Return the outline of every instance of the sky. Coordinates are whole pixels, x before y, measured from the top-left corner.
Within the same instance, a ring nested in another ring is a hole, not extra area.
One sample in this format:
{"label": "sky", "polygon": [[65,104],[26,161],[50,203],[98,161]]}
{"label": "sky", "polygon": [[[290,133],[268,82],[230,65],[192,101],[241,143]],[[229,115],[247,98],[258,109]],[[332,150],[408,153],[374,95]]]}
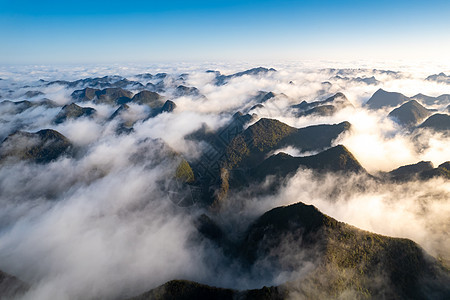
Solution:
{"label": "sky", "polygon": [[285,1],[250,1],[246,0],[210,1],[144,1],[140,0],[118,1],[85,1],[54,1],[0,0],[0,64],[116,63],[198,61],[299,60],[355,60],[359,59],[392,60],[450,61],[450,1]]}

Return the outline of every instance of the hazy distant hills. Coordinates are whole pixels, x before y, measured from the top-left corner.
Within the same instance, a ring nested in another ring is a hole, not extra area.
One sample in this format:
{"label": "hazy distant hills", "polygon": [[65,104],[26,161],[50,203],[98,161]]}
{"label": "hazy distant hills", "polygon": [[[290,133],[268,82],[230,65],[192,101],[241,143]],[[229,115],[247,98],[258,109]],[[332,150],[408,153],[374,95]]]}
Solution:
{"label": "hazy distant hills", "polygon": [[450,103],[450,95],[448,94],[444,94],[437,97],[433,97],[422,94],[421,95],[420,93],[410,98],[420,102],[425,105],[442,105],[448,103]]}
{"label": "hazy distant hills", "polygon": [[442,72],[442,73],[432,75],[428,76],[425,80],[430,81],[434,81],[440,83],[446,84],[450,84],[450,76]]}
{"label": "hazy distant hills", "polygon": [[207,71],[207,72],[216,74],[215,75],[215,84],[219,86],[222,85],[226,84],[230,79],[241,77],[245,75],[254,76],[258,76],[265,75],[268,73],[272,72],[276,72],[276,70],[272,68],[268,69],[269,68],[259,67],[255,68],[244,71],[229,75],[222,75],[220,72],[216,71]]}

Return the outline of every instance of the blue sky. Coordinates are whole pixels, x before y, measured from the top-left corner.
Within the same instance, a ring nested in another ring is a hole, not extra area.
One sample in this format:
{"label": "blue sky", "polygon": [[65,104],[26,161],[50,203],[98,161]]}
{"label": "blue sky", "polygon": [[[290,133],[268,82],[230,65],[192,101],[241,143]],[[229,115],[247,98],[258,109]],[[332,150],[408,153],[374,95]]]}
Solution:
{"label": "blue sky", "polygon": [[292,60],[406,59],[415,60],[450,60],[450,1],[263,1],[167,1],[84,1],[48,1],[0,0],[0,63],[109,63],[175,61]]}

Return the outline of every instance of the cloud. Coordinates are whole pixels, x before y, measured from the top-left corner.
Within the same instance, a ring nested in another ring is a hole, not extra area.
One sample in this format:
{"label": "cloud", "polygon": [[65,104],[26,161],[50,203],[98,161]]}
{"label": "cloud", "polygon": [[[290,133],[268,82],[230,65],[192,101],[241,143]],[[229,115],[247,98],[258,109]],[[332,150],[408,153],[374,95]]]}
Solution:
{"label": "cloud", "polygon": [[[292,272],[281,269],[264,277],[268,262],[261,261],[253,270],[245,270],[225,256],[220,248],[198,236],[194,220],[202,213],[210,213],[232,239],[238,239],[255,218],[273,207],[301,201],[316,206],[322,211],[339,220],[377,233],[413,239],[433,255],[447,258],[450,248],[448,242],[450,203],[450,185],[441,179],[397,184],[384,183],[362,176],[343,177],[329,174],[320,178],[304,169],[288,180],[278,193],[260,196],[237,193],[231,195],[221,215],[215,215],[201,207],[180,208],[173,203],[165,188],[170,184],[181,158],[177,153],[188,160],[198,158],[208,145],[187,140],[186,136],[206,124],[212,131],[224,126],[236,111],[247,112],[256,102],[253,97],[260,91],[272,91],[279,95],[264,103],[264,107],[253,111],[260,117],[275,118],[297,128],[318,124],[348,121],[353,125],[351,131],[339,137],[334,143],[344,144],[367,170],[373,174],[422,160],[430,160],[436,165],[448,160],[449,137],[424,131],[419,136],[424,147],[417,147],[416,135],[400,127],[387,118],[388,111],[368,111],[361,106],[379,87],[411,96],[419,92],[433,96],[448,92],[448,87],[423,80],[425,72],[417,72],[411,67],[401,68],[403,76],[396,78],[371,68],[345,70],[346,76],[374,76],[381,82],[380,86],[345,81],[333,82],[331,71],[322,69],[327,63],[316,65],[279,63],[273,66],[278,71],[262,78],[244,76],[230,80],[225,86],[214,86],[212,73],[206,73],[206,69],[219,69],[225,75],[251,67],[247,64],[216,64],[100,66],[50,66],[0,67],[0,94],[7,95],[10,88],[14,97],[27,90],[42,90],[44,97],[55,101],[60,107],[52,108],[38,106],[16,113],[0,106],[0,140],[18,130],[34,132],[44,128],[53,128],[69,138],[77,148],[75,157],[64,157],[45,165],[24,162],[0,165],[0,268],[32,284],[32,288],[24,299],[118,298],[132,296],[175,278],[182,278],[220,286],[244,289],[276,284],[298,277],[314,267],[314,262],[304,260],[306,253],[300,251],[294,259],[286,248],[280,249],[287,260],[298,259],[298,268]],[[147,72],[189,73],[185,85],[197,87],[206,98],[179,97],[172,99],[177,105],[175,111],[147,119],[148,107],[131,104],[129,110],[121,115],[122,119],[134,124],[134,131],[128,134],[116,135],[118,121],[107,122],[118,106],[96,105],[90,102],[77,104],[97,109],[94,118],[81,118],[54,125],[53,120],[63,105],[69,103],[72,90],[59,85],[46,86],[38,82],[38,78],[74,80],[82,78],[118,74],[133,79],[134,75]],[[356,108],[344,108],[332,117],[296,117],[290,106],[304,101],[321,100],[342,91]],[[297,155],[310,155],[291,147],[277,150]],[[330,81],[332,85],[323,85],[323,81]],[[261,186],[250,187],[257,191]],[[269,177],[264,184],[269,186]]]}

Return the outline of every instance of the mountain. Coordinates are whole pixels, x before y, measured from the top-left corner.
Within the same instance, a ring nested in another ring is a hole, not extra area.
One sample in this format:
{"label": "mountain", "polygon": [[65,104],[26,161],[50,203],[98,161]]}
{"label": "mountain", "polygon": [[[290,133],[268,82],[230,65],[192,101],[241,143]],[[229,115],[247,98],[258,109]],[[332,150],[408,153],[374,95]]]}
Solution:
{"label": "mountain", "polygon": [[272,209],[261,216],[249,227],[239,248],[245,264],[257,266],[264,262],[262,272],[269,274],[276,274],[282,270],[299,271],[302,275],[289,281],[283,285],[292,297],[303,299],[333,299],[347,294],[353,299],[371,298],[378,299],[444,299],[450,296],[450,272],[411,240],[388,237],[361,230],[336,220],[322,213],[313,206],[300,203]]}
{"label": "mountain", "polygon": [[81,79],[73,81],[68,81],[60,80],[48,82],[46,85],[48,86],[55,85],[63,85],[69,88],[79,88],[86,87],[98,89],[111,88],[124,88],[141,89],[144,87],[141,83],[134,81],[130,81],[123,77],[116,75],[111,76],[107,76],[94,78],[89,78]]}
{"label": "mountain", "polygon": [[435,169],[433,165],[430,161],[422,161],[415,164],[408,165],[400,167],[387,173],[389,179],[396,181],[425,180],[438,177],[450,180],[450,162],[445,162],[440,165]]}
{"label": "mountain", "polygon": [[399,107],[391,111],[388,116],[393,119],[398,123],[402,125],[407,126],[415,125],[419,123],[432,113],[415,100],[411,100],[403,104]]}
{"label": "mountain", "polygon": [[193,97],[204,97],[196,87],[188,87],[183,85],[179,85],[175,90],[173,96],[174,94],[174,97],[190,96]]}
{"label": "mountain", "polygon": [[307,116],[331,116],[337,112],[338,110],[335,106],[331,105],[322,105],[315,107],[308,110],[299,112],[297,115],[298,117]]}
{"label": "mountain", "polygon": [[97,104],[101,104],[118,105],[126,103],[131,101],[132,93],[128,91],[121,88],[107,88],[102,90],[90,88],[89,87],[81,90],[76,90],[70,95],[74,101],[81,101],[79,102],[88,101],[93,101]]}
{"label": "mountain", "polygon": [[434,81],[439,83],[450,84],[450,76],[446,75],[445,73],[441,72],[441,73],[428,76],[425,80],[430,81]]}
{"label": "mountain", "polygon": [[[278,286],[240,291],[215,287],[184,280],[173,280],[156,288],[131,299],[137,300],[146,299],[338,299],[342,298],[361,299],[447,299],[450,294],[450,272],[415,243],[409,239],[394,238],[368,232],[338,221],[320,212],[316,207],[299,202],[288,206],[277,207],[263,214],[248,226],[240,240],[235,243],[230,259],[233,264],[240,264],[247,270],[267,278],[275,278],[282,273],[287,281]],[[219,227],[213,232],[207,233],[214,238],[222,234]]]}
{"label": "mountain", "polygon": [[194,170],[200,178],[203,176],[212,177],[213,180],[220,178],[221,167],[228,170],[237,168],[250,169],[255,167],[263,161],[269,152],[285,147],[290,146],[307,151],[317,151],[331,146],[332,141],[342,133],[350,128],[350,123],[346,122],[332,125],[316,125],[298,129],[287,125],[277,120],[263,118],[243,131],[244,125],[253,118],[249,115],[244,115],[236,113],[230,123],[215,132],[208,131],[208,129],[204,128],[186,138],[207,142],[210,146],[205,155],[201,156],[200,160],[193,163]]}
{"label": "mountain", "polygon": [[337,75],[329,79],[332,80],[341,80],[354,83],[363,83],[369,85],[379,85],[381,82],[377,80],[374,76],[368,77],[357,77],[353,78],[349,77],[344,77]]}
{"label": "mountain", "polygon": [[98,91],[94,92],[98,98],[93,101],[97,104],[101,104],[118,105],[127,103],[131,101],[132,93],[128,91],[121,88],[108,88]]}
{"label": "mountain", "polygon": [[167,100],[164,104],[161,109],[161,113],[166,112],[170,113],[171,112],[175,110],[177,106],[173,101],[169,100]]}
{"label": "mountain", "polygon": [[421,172],[433,170],[433,164],[429,161],[422,161],[415,164],[413,164],[402,166],[396,169],[389,172],[388,175],[391,179],[396,180],[402,181],[411,180],[419,177],[419,175]]}
{"label": "mountain", "polygon": [[316,101],[309,103],[304,101],[299,104],[291,106],[292,108],[297,109],[297,117],[313,115],[324,116],[331,116],[336,112],[346,107],[354,107],[344,94],[339,92],[332,96],[320,101]]}
{"label": "mountain", "polygon": [[334,172],[343,172],[347,173],[351,172],[356,173],[365,173],[364,169],[356,159],[346,147],[342,145],[338,145],[312,156],[298,157],[294,157],[285,153],[281,152],[266,159],[258,166],[251,171],[251,176],[261,181],[269,175],[275,175],[281,179],[297,171],[301,167],[315,170],[319,172],[331,171]]}
{"label": "mountain", "polygon": [[108,120],[112,120],[116,118],[124,111],[126,111],[130,109],[130,108],[127,104],[123,104],[121,105],[120,105],[108,119]]}
{"label": "mountain", "polygon": [[249,127],[241,134],[235,137],[226,148],[226,159],[223,166],[228,169],[232,169],[237,166],[242,167],[253,167],[260,163],[269,152],[284,147],[291,146],[306,151],[314,151],[323,149],[330,146],[332,141],[338,137],[338,135],[350,128],[350,124],[347,122],[331,125],[316,125],[298,129],[287,125],[277,120],[263,118]]}
{"label": "mountain", "polygon": [[63,155],[68,153],[72,145],[68,139],[65,136],[54,130],[46,129],[33,133],[19,131],[10,135],[4,140],[0,146],[0,162],[10,158],[22,160],[30,160],[39,163],[47,163]]}
{"label": "mountain", "polygon": [[16,299],[24,294],[29,288],[29,286],[25,283],[17,278],[0,270],[0,299]]}
{"label": "mountain", "polygon": [[240,291],[229,289],[214,287],[186,280],[172,280],[158,287],[140,295],[129,299],[130,300],[189,300],[193,299],[198,300],[209,300],[213,299],[222,300],[232,300],[236,299],[245,300],[280,300],[285,298],[283,290],[277,287],[264,287],[261,289],[254,290]]}
{"label": "mountain", "polygon": [[88,107],[81,107],[77,105],[74,103],[67,105],[64,106],[55,118],[54,122],[55,124],[59,124],[64,122],[68,119],[76,119],[82,117],[88,117],[93,115],[96,111],[95,109]]}
{"label": "mountain", "polygon": [[147,105],[151,108],[153,109],[162,107],[164,104],[164,97],[155,92],[145,90],[140,92],[133,96],[131,100],[131,102],[141,105]]}
{"label": "mountain", "polygon": [[25,97],[30,98],[36,97],[39,96],[44,95],[44,93],[40,91],[30,91],[32,90],[28,91],[24,94]]}
{"label": "mountain", "polygon": [[125,113],[130,110],[130,107],[126,104],[121,104],[108,119],[110,121],[116,119],[118,120],[118,126],[117,124],[116,132],[118,135],[123,134],[128,134],[134,131],[133,126],[135,122],[134,120],[129,120],[131,119],[124,118],[122,114]]}
{"label": "mountain", "polygon": [[276,93],[272,92],[258,91],[255,96],[253,96],[250,100],[259,104],[264,103],[267,101],[276,97],[281,98],[288,98],[288,96],[283,93]]}
{"label": "mountain", "polygon": [[0,103],[0,109],[3,113],[16,114],[22,113],[24,111],[32,107],[33,106],[32,102],[26,100],[22,101],[15,101],[5,100],[1,102]]}
{"label": "mountain", "polygon": [[97,89],[89,88],[85,88],[81,90],[76,90],[71,94],[71,98],[75,101],[79,101],[82,102],[87,101],[91,101],[96,97],[96,93],[100,90]]}
{"label": "mountain", "polygon": [[198,130],[194,132],[186,137],[189,140],[194,140],[198,142],[202,141],[207,143],[211,145],[216,151],[223,151],[230,141],[238,134],[242,133],[245,125],[253,119],[253,116],[249,114],[244,114],[240,112],[236,112],[229,121],[228,123],[221,127],[216,130],[211,129],[205,124]]}
{"label": "mountain", "polygon": [[206,189],[203,201],[206,204],[211,204],[216,207],[220,207],[222,200],[226,198],[228,191],[235,188],[241,188],[247,184],[249,177],[248,173],[253,168],[259,165],[271,151],[290,146],[306,151],[317,151],[331,146],[332,141],[342,133],[350,128],[350,123],[346,122],[332,125],[318,125],[297,129],[274,119],[269,119],[263,118],[240,133],[237,133],[234,129],[227,132],[233,136],[229,137],[229,142],[223,143],[227,146],[208,149],[207,153],[201,157],[199,161],[193,164],[194,170],[197,178],[205,180],[201,184],[205,184]]}
{"label": "mountain", "polygon": [[420,102],[425,105],[442,105],[449,104],[450,102],[450,94],[444,94],[437,97],[434,97],[428,96],[420,93],[410,98]]}
{"label": "mountain", "polygon": [[5,100],[1,102],[0,103],[0,109],[2,113],[17,114],[21,113],[30,108],[34,108],[36,107],[43,106],[47,108],[54,108],[59,106],[54,102],[48,99],[41,99],[43,100],[35,101],[30,101],[26,100],[20,101],[15,101]]}
{"label": "mountain", "polygon": [[258,68],[254,68],[244,71],[229,75],[221,75],[220,72],[209,71],[210,73],[213,72],[217,75],[216,76],[214,83],[219,86],[224,85],[231,79],[234,78],[240,77],[246,75],[254,76],[258,76],[265,75],[272,72],[276,72],[276,70],[272,68],[268,69],[269,68],[260,67],[256,67]]}
{"label": "mountain", "polygon": [[450,180],[450,161],[448,161],[441,164],[436,168],[428,170],[426,170],[420,173],[420,178],[423,179],[427,179],[439,177],[445,179]]}
{"label": "mountain", "polygon": [[370,109],[378,109],[386,107],[395,107],[404,103],[411,100],[407,97],[400,93],[394,92],[388,92],[382,89],[378,89],[372,96],[364,105]]}
{"label": "mountain", "polygon": [[440,132],[445,132],[449,130],[450,130],[450,115],[446,114],[434,114],[425,120],[419,127],[420,128],[425,128]]}

